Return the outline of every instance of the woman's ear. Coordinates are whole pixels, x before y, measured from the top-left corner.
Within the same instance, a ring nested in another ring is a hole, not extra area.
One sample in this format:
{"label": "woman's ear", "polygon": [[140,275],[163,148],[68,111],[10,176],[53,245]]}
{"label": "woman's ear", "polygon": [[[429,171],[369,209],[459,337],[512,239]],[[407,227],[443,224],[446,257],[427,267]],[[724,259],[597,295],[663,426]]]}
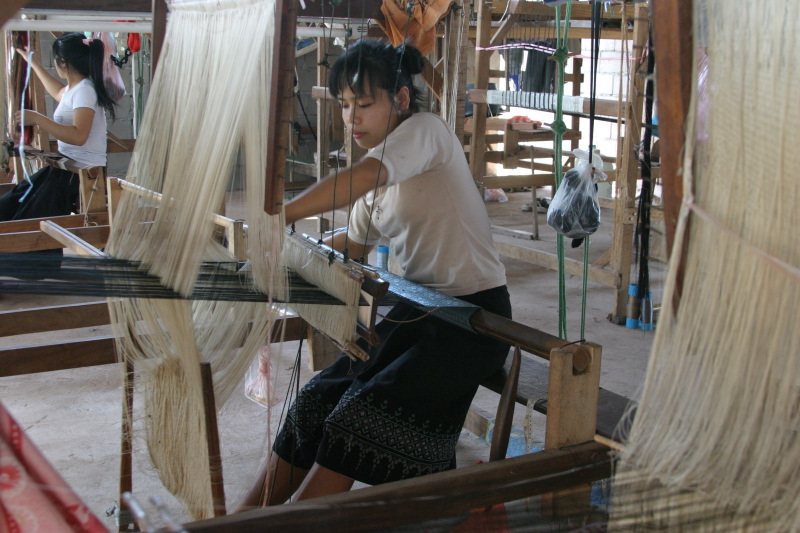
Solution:
{"label": "woman's ear", "polygon": [[408,86],[403,86],[396,92],[395,97],[396,105],[399,111],[408,111],[410,108],[410,92]]}

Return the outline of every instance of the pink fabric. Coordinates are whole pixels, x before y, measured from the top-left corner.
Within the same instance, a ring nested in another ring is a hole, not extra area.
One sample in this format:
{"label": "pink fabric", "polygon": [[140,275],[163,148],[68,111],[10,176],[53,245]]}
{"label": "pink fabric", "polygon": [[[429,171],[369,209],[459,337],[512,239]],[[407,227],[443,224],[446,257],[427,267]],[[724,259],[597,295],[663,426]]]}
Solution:
{"label": "pink fabric", "polygon": [[109,533],[103,525],[81,501],[26,435],[4,406],[0,402],[0,531],[12,533],[53,533],[68,532],[91,533]]}

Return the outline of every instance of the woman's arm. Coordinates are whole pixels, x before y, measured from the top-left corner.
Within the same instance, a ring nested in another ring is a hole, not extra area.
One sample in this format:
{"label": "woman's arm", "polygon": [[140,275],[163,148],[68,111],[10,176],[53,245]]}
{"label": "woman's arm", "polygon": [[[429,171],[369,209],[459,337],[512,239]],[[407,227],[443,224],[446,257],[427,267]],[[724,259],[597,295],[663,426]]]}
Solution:
{"label": "woman's arm", "polygon": [[[74,110],[73,125],[60,124],[50,119],[45,116],[31,110],[25,110],[25,125],[36,125],[60,141],[77,146],[82,146],[88,139],[91,129],[95,112],[92,108],[79,107]],[[21,119],[21,112],[17,110],[16,115],[17,124]]]}
{"label": "woman's arm", "polygon": [[[63,82],[55,77],[48,71],[37,61],[32,58],[31,57],[30,62],[32,69],[43,84],[47,92],[59,103],[65,90],[66,86]],[[28,49],[17,48],[16,50],[27,62],[29,51]]]}
{"label": "woman's arm", "polygon": [[346,169],[339,171],[337,176],[331,175],[308,188],[285,205],[285,220],[287,225],[301,219],[346,206],[370,191],[386,183],[387,173],[386,169],[378,159],[368,157]]}

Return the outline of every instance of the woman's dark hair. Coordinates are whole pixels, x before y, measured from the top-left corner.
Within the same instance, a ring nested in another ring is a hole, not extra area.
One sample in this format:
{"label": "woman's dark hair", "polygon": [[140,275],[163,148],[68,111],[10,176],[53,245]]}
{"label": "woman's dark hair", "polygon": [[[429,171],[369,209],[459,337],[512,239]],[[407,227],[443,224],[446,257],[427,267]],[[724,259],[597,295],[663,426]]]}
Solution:
{"label": "woman's dark hair", "polygon": [[85,34],[74,32],[64,34],[53,42],[52,51],[54,60],[62,65],[67,65],[82,75],[87,77],[93,82],[99,105],[104,108],[114,121],[115,117],[115,102],[105,88],[103,73],[103,65],[107,58],[104,43],[99,39],[86,39]]}
{"label": "woman's dark hair", "polygon": [[410,98],[410,113],[419,111],[421,97],[414,85],[412,77],[422,72],[424,64],[421,53],[412,46],[403,44],[396,48],[386,42],[370,39],[362,39],[349,46],[345,53],[337,59],[330,71],[328,87],[333,97],[337,99],[346,86],[357,95],[363,95],[366,83],[373,89],[384,89],[392,100],[397,92],[403,87],[408,87]]}

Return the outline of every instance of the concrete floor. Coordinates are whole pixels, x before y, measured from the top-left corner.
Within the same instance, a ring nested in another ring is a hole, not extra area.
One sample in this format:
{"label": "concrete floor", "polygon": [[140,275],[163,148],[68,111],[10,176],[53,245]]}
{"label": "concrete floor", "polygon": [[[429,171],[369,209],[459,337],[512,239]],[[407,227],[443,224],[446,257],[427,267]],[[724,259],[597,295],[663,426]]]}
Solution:
{"label": "concrete floor", "polygon": [[[118,492],[121,400],[121,375],[118,365],[4,378],[0,379],[0,399],[67,482],[111,530],[115,529]],[[603,346],[601,387],[635,399],[644,376],[653,334],[613,324],[607,318],[614,306],[614,294],[611,288],[590,282],[588,286],[585,338]],[[277,427],[283,405],[276,406],[272,413],[238,393],[221,410],[219,418],[226,497],[231,511],[252,481],[252,476],[267,447],[264,426]],[[516,321],[553,334],[557,333],[558,300],[557,273],[548,269],[504,258]],[[161,496],[179,521],[186,518],[171,496],[163,490],[147,460],[139,438],[135,443],[134,494],[147,508],[149,496]],[[522,211],[520,206],[531,201],[530,192],[510,193],[508,203],[487,202],[493,223],[514,229],[529,230],[532,222],[531,213]],[[459,446],[459,466],[489,460],[487,439],[464,431]],[[581,279],[567,277],[568,336],[571,341],[579,338],[581,298]],[[545,215],[539,214],[540,241],[527,241],[501,235],[495,237],[498,242],[509,242],[555,254],[555,233],[546,225]],[[84,301],[88,299],[0,296],[0,311],[54,305],[62,301]],[[612,213],[604,210],[602,227],[591,239],[591,261],[610,248]],[[650,263],[654,302],[658,305],[661,298],[664,265]],[[281,371],[288,381],[291,363],[297,354],[298,343],[284,343]],[[480,391],[474,403],[485,411],[492,412],[496,409],[497,395],[488,391]],[[42,343],[42,335],[0,339],[3,346]],[[543,441],[544,416],[533,414],[531,427],[534,443]],[[525,425],[525,408],[517,406],[515,417],[517,446]],[[70,331],[67,336],[99,333],[103,328],[88,328],[89,331]],[[582,259],[583,249],[571,250],[567,244],[568,256]],[[311,375],[303,362],[300,380],[305,381]]]}

